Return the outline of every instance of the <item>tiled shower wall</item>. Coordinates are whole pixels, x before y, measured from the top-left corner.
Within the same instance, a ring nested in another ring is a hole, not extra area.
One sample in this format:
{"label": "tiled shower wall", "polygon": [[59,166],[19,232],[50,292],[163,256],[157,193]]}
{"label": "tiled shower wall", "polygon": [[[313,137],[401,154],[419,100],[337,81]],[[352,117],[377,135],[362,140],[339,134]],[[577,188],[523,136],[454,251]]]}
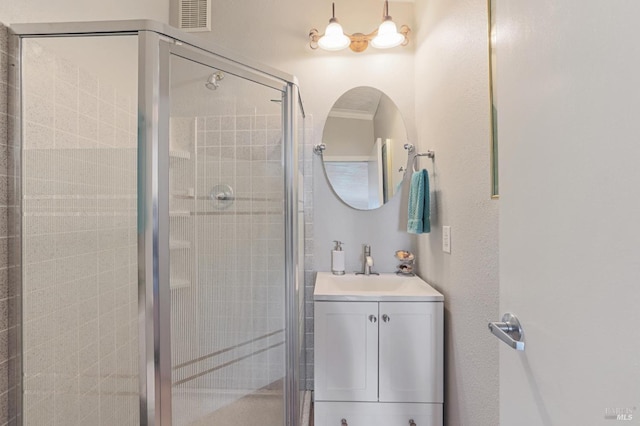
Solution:
{"label": "tiled shower wall", "polygon": [[17,416],[16,403],[16,396],[19,392],[16,373],[19,360],[15,345],[15,340],[18,333],[18,324],[19,316],[16,311],[17,301],[17,289],[12,285],[17,282],[8,278],[16,274],[17,267],[10,267],[8,248],[12,236],[15,242],[14,230],[8,226],[8,213],[13,203],[11,184],[15,181],[9,177],[13,172],[9,164],[9,146],[10,118],[8,114],[9,76],[10,62],[15,62],[9,58],[8,29],[0,23],[0,425],[5,425],[14,422]]}
{"label": "tiled shower wall", "polygon": [[[177,194],[194,194],[196,202],[172,198],[171,235],[176,247],[190,247],[198,252],[194,256],[198,263],[190,275],[197,277],[192,285],[185,287],[176,286],[172,291],[172,333],[174,337],[173,356],[174,382],[178,384],[174,394],[174,413],[190,410],[190,416],[203,409],[194,395],[203,395],[208,409],[224,405],[248,393],[273,386],[284,374],[284,261],[282,135],[280,115],[233,114],[234,108],[221,108],[230,111],[226,115],[191,118],[173,118],[171,122],[171,189]],[[305,126],[298,135],[301,185],[300,190],[300,226],[308,234],[312,232],[311,206],[306,204],[311,194],[311,151],[309,127]],[[310,270],[300,278],[311,278],[312,256],[309,251],[311,235],[301,246],[301,271]],[[225,184],[234,189],[234,202],[210,200],[211,192],[220,192]],[[306,374],[303,370],[301,387],[306,389]],[[306,329],[301,327],[301,341],[304,346]],[[305,313],[301,310],[299,321],[304,325]],[[302,368],[307,367],[303,350]],[[184,277],[171,276],[179,283]],[[190,244],[176,244],[187,239]],[[190,170],[195,170],[196,178],[192,177]],[[197,212],[187,216],[184,211]],[[305,298],[300,300],[303,310]]]}
{"label": "tiled shower wall", "polygon": [[[194,194],[195,202],[172,197],[171,237],[177,250],[172,250],[172,258],[181,256],[177,251],[191,250],[195,269],[187,274],[193,277],[187,286],[174,286],[172,293],[172,331],[175,338],[173,348],[173,364],[183,366],[174,370],[174,382],[183,393],[199,389],[226,391],[219,403],[223,405],[249,392],[271,385],[284,376],[284,239],[282,141],[281,115],[237,114],[191,118],[173,118],[171,122],[171,187],[174,194]],[[210,198],[211,193],[224,190],[220,185],[227,185],[234,190],[233,201],[217,201]],[[176,282],[184,282],[184,275],[171,277]],[[189,181],[188,170],[194,170],[196,175]],[[191,161],[182,152],[195,154]]]}
{"label": "tiled shower wall", "polygon": [[305,366],[304,370],[305,376],[301,378],[304,388],[308,390],[313,390],[313,364],[314,360],[313,347],[313,296],[315,275],[314,266],[313,240],[314,236],[313,215],[313,139],[313,116],[308,113],[304,120],[304,130],[303,143],[300,147],[302,152],[303,176],[303,183],[302,187],[303,195],[304,260],[302,266],[304,270],[304,308],[302,320],[304,324],[304,335],[303,344],[305,353],[304,358]]}
{"label": "tiled shower wall", "polygon": [[[211,377],[210,385],[218,383],[245,389],[259,389],[284,377],[284,243],[283,184],[281,115],[257,115],[211,116],[198,120],[198,181],[197,192],[205,197],[199,197],[197,211],[203,214],[198,225],[198,234],[217,236],[199,244],[201,256],[214,261],[200,264],[200,281],[203,285],[203,296],[200,302],[202,310],[211,309],[227,312],[223,320],[210,323],[207,332],[217,339],[204,339],[199,343],[205,354],[217,347],[227,347],[255,339],[250,348],[253,356],[229,366],[224,373]],[[218,184],[227,184],[235,189],[235,201],[230,205],[205,199]]]}
{"label": "tiled shower wall", "polygon": [[24,108],[23,174],[23,280],[24,422],[28,425],[138,425],[137,227],[136,132],[137,126],[135,94],[125,93],[32,40],[23,42]]}

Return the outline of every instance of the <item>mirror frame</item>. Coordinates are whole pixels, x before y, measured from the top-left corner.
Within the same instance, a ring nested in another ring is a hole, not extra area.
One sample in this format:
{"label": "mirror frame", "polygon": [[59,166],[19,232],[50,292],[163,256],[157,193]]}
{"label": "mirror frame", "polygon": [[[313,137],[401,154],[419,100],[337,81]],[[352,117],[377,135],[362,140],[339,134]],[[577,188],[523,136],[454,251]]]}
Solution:
{"label": "mirror frame", "polygon": [[495,59],[496,51],[497,28],[496,25],[496,8],[497,0],[487,0],[488,20],[488,53],[489,75],[489,96],[490,118],[490,163],[491,185],[491,199],[499,199],[499,177],[498,154],[498,121],[497,98],[497,91],[495,81],[497,64]]}

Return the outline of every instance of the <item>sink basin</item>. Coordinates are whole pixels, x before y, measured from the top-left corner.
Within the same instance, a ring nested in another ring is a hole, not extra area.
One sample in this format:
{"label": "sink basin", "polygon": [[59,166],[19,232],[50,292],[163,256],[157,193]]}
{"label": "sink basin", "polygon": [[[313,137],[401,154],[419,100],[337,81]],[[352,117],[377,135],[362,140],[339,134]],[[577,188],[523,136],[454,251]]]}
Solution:
{"label": "sink basin", "polygon": [[383,273],[378,276],[374,275],[369,276],[350,274],[340,276],[325,272],[318,272],[316,277],[314,295],[314,300],[319,301],[443,301],[444,297],[419,277],[402,276],[390,273]]}

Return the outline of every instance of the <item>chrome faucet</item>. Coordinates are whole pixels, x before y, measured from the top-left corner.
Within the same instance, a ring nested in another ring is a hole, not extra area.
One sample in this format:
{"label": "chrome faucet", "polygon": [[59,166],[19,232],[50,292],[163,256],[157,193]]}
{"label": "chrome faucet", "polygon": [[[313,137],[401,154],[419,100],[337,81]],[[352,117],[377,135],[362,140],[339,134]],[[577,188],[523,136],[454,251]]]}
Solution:
{"label": "chrome faucet", "polygon": [[363,275],[367,276],[372,275],[379,275],[379,273],[372,271],[373,261],[371,254],[371,249],[370,245],[366,244],[364,245],[363,260],[363,272],[356,272],[356,275]]}

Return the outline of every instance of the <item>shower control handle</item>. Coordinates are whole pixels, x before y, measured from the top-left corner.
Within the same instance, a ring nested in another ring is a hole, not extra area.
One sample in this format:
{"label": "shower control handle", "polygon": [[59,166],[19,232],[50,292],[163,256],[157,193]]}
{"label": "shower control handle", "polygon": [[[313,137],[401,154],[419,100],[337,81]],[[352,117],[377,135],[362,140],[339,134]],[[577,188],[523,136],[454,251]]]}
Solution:
{"label": "shower control handle", "polygon": [[382,318],[383,322],[390,322],[390,318],[387,314],[383,314]]}
{"label": "shower control handle", "polygon": [[370,322],[375,323],[377,322],[377,319],[375,315],[371,314],[368,318]]}
{"label": "shower control handle", "polygon": [[341,426],[348,426],[348,424],[346,420],[347,419],[342,418],[344,419],[341,419]]}

